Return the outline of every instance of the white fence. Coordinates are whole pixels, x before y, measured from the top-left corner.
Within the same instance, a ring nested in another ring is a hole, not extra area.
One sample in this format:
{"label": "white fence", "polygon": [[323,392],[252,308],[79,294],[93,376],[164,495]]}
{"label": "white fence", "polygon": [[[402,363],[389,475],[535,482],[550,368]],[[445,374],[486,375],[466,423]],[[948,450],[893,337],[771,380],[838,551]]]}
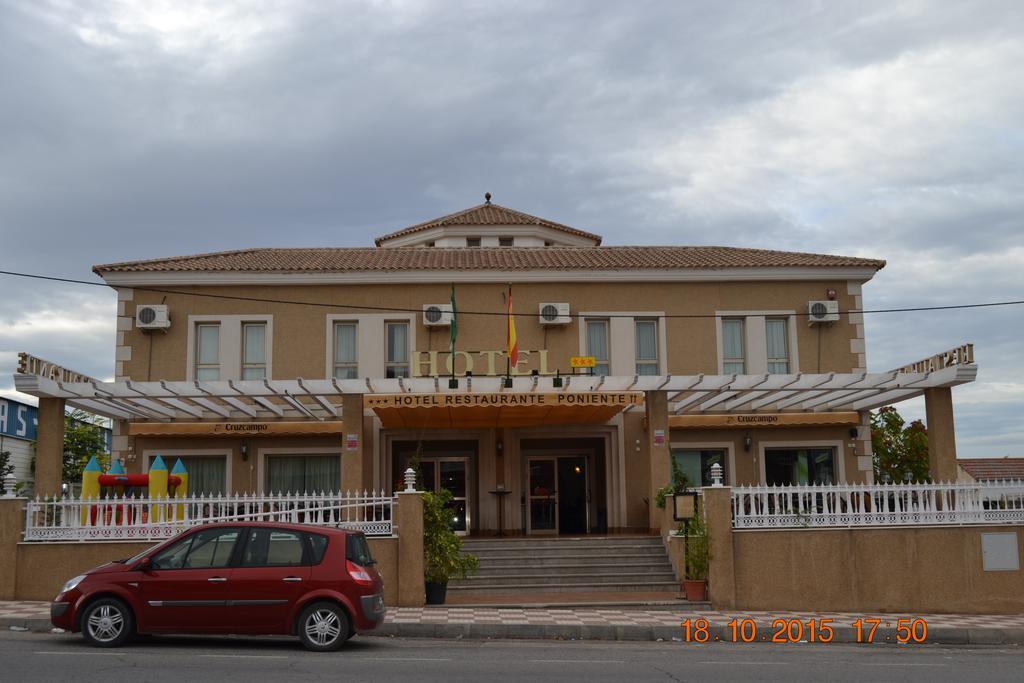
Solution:
{"label": "white fence", "polygon": [[25,541],[156,540],[169,538],[188,528],[208,523],[231,521],[265,521],[303,524],[360,530],[369,535],[392,535],[393,496],[365,491],[361,494],[343,493],[208,496],[176,498],[107,498],[86,500],[74,498],[35,499],[26,505]]}
{"label": "white fence", "polygon": [[974,483],[811,485],[739,487],[732,489],[733,525],[736,529],[869,527],[988,524],[1024,524],[1024,481]]}

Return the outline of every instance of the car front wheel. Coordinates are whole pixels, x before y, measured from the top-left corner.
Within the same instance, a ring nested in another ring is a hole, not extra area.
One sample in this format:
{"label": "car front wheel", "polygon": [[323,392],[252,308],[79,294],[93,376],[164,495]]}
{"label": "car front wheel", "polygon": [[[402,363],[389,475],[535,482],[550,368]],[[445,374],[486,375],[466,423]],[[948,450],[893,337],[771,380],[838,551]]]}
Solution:
{"label": "car front wheel", "polygon": [[81,629],[85,640],[96,647],[116,647],[126,643],[133,631],[133,616],[127,605],[120,600],[113,598],[103,598],[89,604],[82,616]]}
{"label": "car front wheel", "polygon": [[350,631],[349,620],[347,615],[341,607],[335,604],[326,602],[319,602],[311,605],[304,610],[300,618],[298,628],[300,639],[305,647],[314,651],[332,651],[337,650],[343,646],[347,639]]}

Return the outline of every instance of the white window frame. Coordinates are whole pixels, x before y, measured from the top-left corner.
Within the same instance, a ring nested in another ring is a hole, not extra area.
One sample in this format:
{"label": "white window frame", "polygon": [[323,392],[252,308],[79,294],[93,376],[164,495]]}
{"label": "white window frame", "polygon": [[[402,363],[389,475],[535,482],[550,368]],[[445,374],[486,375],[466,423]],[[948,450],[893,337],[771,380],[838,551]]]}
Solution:
{"label": "white window frame", "polygon": [[768,374],[766,329],[766,318],[786,318],[788,322],[787,326],[789,359],[789,374],[800,373],[797,337],[798,328],[796,311],[792,310],[720,310],[715,312],[715,323],[717,366],[718,375],[725,374],[724,369],[722,318],[744,318],[744,332],[745,374]]}
{"label": "white window frame", "polygon": [[[634,318],[634,374],[639,375],[639,365],[656,365],[654,375],[661,374],[661,357],[663,352],[663,348],[660,342],[660,335],[661,321],[657,318]],[[635,345],[636,335],[636,331],[640,324],[653,324],[655,332],[655,357],[652,359],[640,359],[638,356],[638,350]]]}
{"label": "white window frame", "polygon": [[[719,318],[719,331],[720,329],[719,342],[722,356],[719,367],[719,374],[725,374],[725,363],[740,363],[743,367],[741,374],[745,374],[747,366],[746,320],[746,318],[740,317]],[[741,347],[741,355],[738,357],[725,357],[724,352],[724,336],[725,322],[734,321],[739,323],[741,335],[740,343]]]}
{"label": "white window frame", "polygon": [[659,375],[667,374],[667,361],[668,351],[665,311],[580,311],[578,315],[579,355],[587,355],[587,338],[585,321],[591,319],[597,320],[603,319],[609,322],[609,375],[631,376],[635,374],[636,353],[635,346],[635,320],[640,319],[654,319],[658,320],[659,368]]}
{"label": "white window frame", "polygon": [[220,325],[219,353],[220,367],[220,381],[241,380],[242,354],[242,323],[264,323],[266,327],[266,342],[265,351],[266,379],[273,378],[273,315],[188,315],[188,324],[186,366],[186,376],[190,381],[196,377],[197,325],[207,323],[216,323]]}
{"label": "white window frame", "polygon": [[766,486],[766,451],[782,449],[789,450],[797,450],[807,448],[833,448],[837,459],[836,468],[837,484],[847,484],[844,445],[843,441],[817,440],[804,441],[796,440],[783,440],[781,441],[758,441],[757,447],[759,479],[758,485]]}
{"label": "white window frame", "polygon": [[726,451],[727,467],[726,475],[723,482],[725,486],[736,486],[736,473],[735,454],[736,444],[730,441],[726,442],[698,442],[670,441],[669,453],[671,458],[672,450],[722,450]]}
{"label": "white window frame", "polygon": [[[330,377],[337,378],[336,370],[340,367],[354,367],[356,380],[360,377],[359,370],[360,347],[359,332],[359,322],[356,320],[336,320],[331,323],[329,341],[331,366]],[[343,362],[339,363],[337,360],[337,328],[342,325],[355,327],[355,362]]]}
{"label": "white window frame", "polygon": [[325,355],[324,378],[329,379],[334,378],[334,324],[338,322],[349,322],[357,325],[357,353],[358,377],[385,378],[386,342],[385,322],[407,322],[409,326],[409,364],[411,373],[416,359],[416,314],[327,314],[325,318]]}
{"label": "white window frame", "polygon": [[[246,320],[241,323],[240,338],[241,342],[240,358],[241,362],[240,367],[240,377],[244,377],[244,371],[248,368],[263,368],[263,379],[269,379],[267,368],[267,352],[272,340],[267,336],[268,326],[264,321]],[[264,329],[264,357],[262,363],[245,363],[245,347],[246,341],[245,328],[248,326],[262,326]]]}
{"label": "white window frame", "polygon": [[257,474],[256,489],[258,494],[271,493],[266,491],[266,456],[295,456],[300,457],[321,455],[326,456],[337,456],[339,461],[339,491],[343,490],[345,481],[343,447],[315,447],[283,448],[279,447],[267,448],[257,447]]}
{"label": "white window frame", "polygon": [[592,323],[602,323],[605,328],[606,343],[608,356],[602,360],[595,357],[596,362],[594,370],[594,375],[598,374],[596,371],[596,365],[607,365],[608,369],[605,375],[612,375],[612,354],[613,352],[611,324],[611,319],[594,317],[586,317],[583,326],[584,338],[583,355],[590,356],[592,355],[589,345],[589,328]]}
{"label": "white window frame", "polygon": [[[414,359],[413,357],[412,334],[413,324],[403,319],[396,319],[390,318],[384,321],[384,335],[383,339],[384,353],[384,374],[380,376],[387,378],[387,369],[392,366],[397,367],[405,366],[407,371],[404,377],[411,377]],[[407,329],[406,335],[408,347],[406,356],[408,357],[404,363],[397,361],[390,361],[387,356],[388,352],[388,341],[387,336],[390,325],[405,325]]]}
{"label": "white window frame", "polygon": [[234,450],[230,448],[209,448],[175,449],[154,448],[154,449],[143,449],[143,461],[144,473],[148,473],[153,460],[159,455],[163,458],[170,474],[178,457],[223,457],[225,461],[225,493],[230,496],[234,491],[232,487],[232,469]]}
{"label": "white window frame", "polygon": [[773,362],[777,363],[782,361],[777,357],[773,358],[767,354],[767,327],[769,322],[775,321],[779,321],[783,322],[786,328],[786,332],[785,343],[787,356],[781,360],[785,362],[787,366],[787,373],[774,373],[777,374],[789,374],[789,370],[792,365],[790,335],[790,328],[788,324],[789,318],[778,316],[765,316],[766,356],[766,363],[770,366]]}

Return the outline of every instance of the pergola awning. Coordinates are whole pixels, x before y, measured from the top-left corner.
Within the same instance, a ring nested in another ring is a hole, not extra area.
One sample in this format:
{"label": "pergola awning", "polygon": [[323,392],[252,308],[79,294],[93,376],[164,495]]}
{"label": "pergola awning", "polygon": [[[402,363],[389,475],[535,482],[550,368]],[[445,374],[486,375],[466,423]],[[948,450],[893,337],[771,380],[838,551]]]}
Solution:
{"label": "pergola awning", "polygon": [[[669,410],[671,415],[704,415],[780,413],[823,413],[871,410],[922,395],[926,389],[951,387],[974,381],[978,366],[972,363],[919,372],[732,375],[592,376],[577,375],[562,377],[562,387],[557,387],[552,376],[515,376],[509,389],[501,377],[459,378],[458,388],[449,389],[447,378],[336,380],[183,381],[82,381],[64,382],[47,375],[22,373],[14,374],[16,390],[42,398],[50,397],[65,398],[69,405],[116,420],[175,422],[250,420],[273,421],[336,421],[343,416],[341,404],[343,395],[363,395],[365,408],[376,411],[386,423],[421,426],[407,421],[411,411],[389,417],[385,411],[398,408],[374,407],[369,397],[430,395],[444,396],[628,394],[655,390],[668,392]],[[582,421],[607,419],[619,411],[636,409],[639,402],[631,400],[613,408],[595,403],[562,403]],[[504,409],[511,420],[521,405],[511,402],[474,408],[495,411],[495,415],[479,414],[480,422],[488,422]],[[530,419],[563,419],[551,411],[560,405],[554,402],[550,411],[530,411]],[[446,409],[450,416],[455,408],[474,409],[469,397]],[[465,424],[447,418],[453,427]]]}

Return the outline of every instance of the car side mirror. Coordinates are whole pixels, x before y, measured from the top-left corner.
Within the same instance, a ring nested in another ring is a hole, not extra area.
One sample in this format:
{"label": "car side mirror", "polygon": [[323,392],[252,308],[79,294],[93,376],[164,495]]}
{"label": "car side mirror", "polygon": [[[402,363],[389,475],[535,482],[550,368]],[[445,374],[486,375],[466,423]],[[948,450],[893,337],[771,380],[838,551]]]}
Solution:
{"label": "car side mirror", "polygon": [[143,557],[135,563],[132,569],[140,571],[145,571],[151,568],[151,561],[149,557]]}

